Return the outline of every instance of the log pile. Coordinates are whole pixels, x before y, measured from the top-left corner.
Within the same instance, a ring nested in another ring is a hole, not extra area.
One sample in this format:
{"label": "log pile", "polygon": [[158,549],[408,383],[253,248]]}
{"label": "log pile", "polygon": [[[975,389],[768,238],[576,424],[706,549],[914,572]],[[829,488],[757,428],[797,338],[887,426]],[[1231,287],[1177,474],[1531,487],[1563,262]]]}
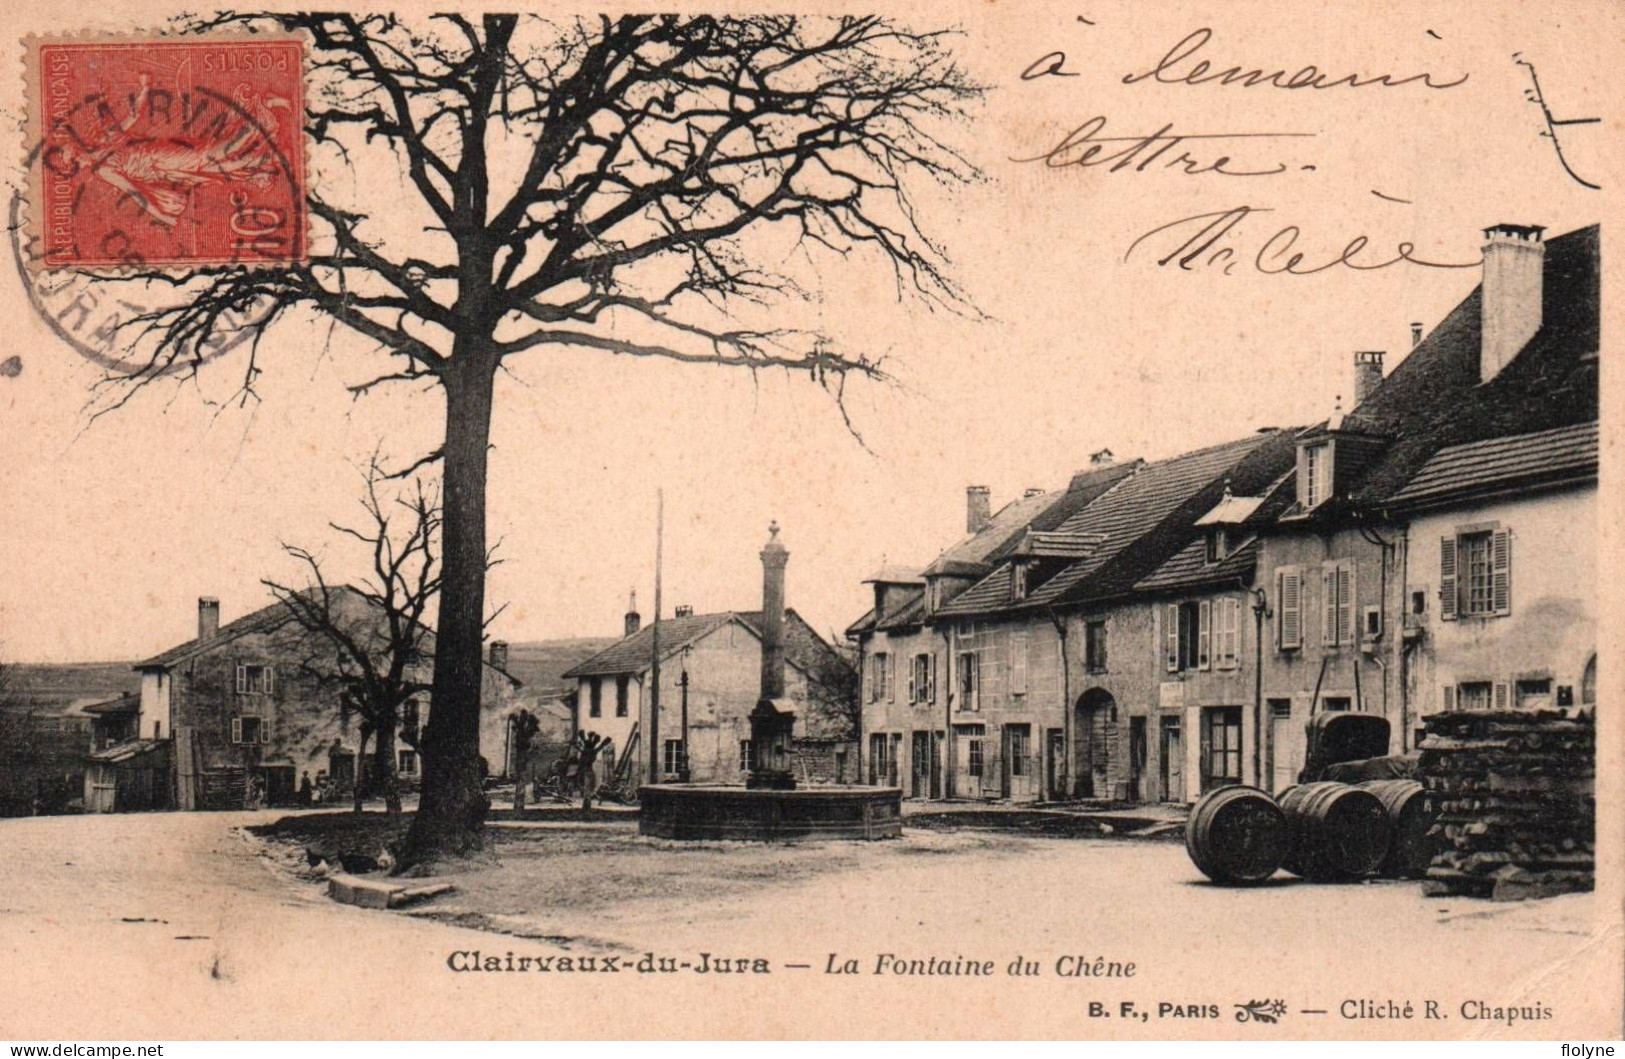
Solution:
{"label": "log pile", "polygon": [[1569,716],[1559,712],[1462,712],[1440,713],[1426,718],[1420,770],[1434,820],[1431,835],[1435,850],[1423,889],[1431,896],[1464,895],[1514,900],[1591,890],[1594,885],[1595,802],[1595,723],[1592,715]]}

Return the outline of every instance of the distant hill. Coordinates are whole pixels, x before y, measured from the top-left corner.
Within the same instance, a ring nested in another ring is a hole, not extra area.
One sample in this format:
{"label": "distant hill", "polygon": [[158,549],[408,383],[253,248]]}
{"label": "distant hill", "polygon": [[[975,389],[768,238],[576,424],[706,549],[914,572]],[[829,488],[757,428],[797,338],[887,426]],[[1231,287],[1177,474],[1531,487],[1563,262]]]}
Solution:
{"label": "distant hill", "polygon": [[8,666],[8,698],[24,708],[56,712],[75,702],[106,700],[139,691],[140,675],[131,668],[131,661],[53,664],[13,664]]}
{"label": "distant hill", "polygon": [[510,643],[507,671],[524,684],[527,696],[549,698],[562,693],[575,682],[563,680],[561,674],[617,642],[616,638],[579,638]]}

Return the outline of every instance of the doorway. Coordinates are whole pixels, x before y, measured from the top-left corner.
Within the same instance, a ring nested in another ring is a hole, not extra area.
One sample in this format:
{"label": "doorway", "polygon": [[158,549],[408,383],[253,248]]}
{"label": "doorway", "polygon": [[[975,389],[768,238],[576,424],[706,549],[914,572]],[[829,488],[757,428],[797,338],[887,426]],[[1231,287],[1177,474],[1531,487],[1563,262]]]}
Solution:
{"label": "doorway", "polygon": [[1162,801],[1185,802],[1184,763],[1181,724],[1179,717],[1162,717],[1160,728],[1160,774]]}
{"label": "doorway", "polygon": [[1290,699],[1270,699],[1268,704],[1270,721],[1269,736],[1269,758],[1270,792],[1277,795],[1296,784],[1303,757],[1303,741],[1294,737]]}
{"label": "doorway", "polygon": [[1077,730],[1080,734],[1079,793],[1083,797],[1111,798],[1109,775],[1111,740],[1115,724],[1116,704],[1110,693],[1096,687],[1084,693],[1078,704]]}
{"label": "doorway", "polygon": [[915,731],[911,733],[910,776],[910,796],[914,798],[933,797],[933,778],[935,771],[933,757],[934,742],[931,731]]}
{"label": "doorway", "polygon": [[1144,802],[1143,780],[1148,756],[1146,718],[1137,716],[1130,718],[1129,777],[1128,797],[1133,802]]}
{"label": "doorway", "polygon": [[1065,752],[1065,739],[1063,729],[1047,729],[1046,736],[1046,786],[1047,798],[1053,802],[1066,799],[1064,772]]}

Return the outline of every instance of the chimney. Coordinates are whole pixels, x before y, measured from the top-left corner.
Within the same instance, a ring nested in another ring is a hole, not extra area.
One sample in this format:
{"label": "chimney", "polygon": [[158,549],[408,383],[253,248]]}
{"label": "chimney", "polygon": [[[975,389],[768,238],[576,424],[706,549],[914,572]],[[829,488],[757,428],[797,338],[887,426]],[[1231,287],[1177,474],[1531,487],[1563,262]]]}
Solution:
{"label": "chimney", "polygon": [[1487,383],[1515,358],[1540,328],[1543,318],[1543,275],[1545,246],[1542,236],[1544,227],[1500,224],[1483,230],[1485,235],[1481,297],[1481,332],[1480,383]]}
{"label": "chimney", "polygon": [[1113,465],[1115,461],[1114,453],[1109,448],[1105,448],[1090,455],[1090,466],[1093,468],[1108,467]]}
{"label": "chimney", "polygon": [[1024,491],[1023,498],[1028,499],[1034,498],[1045,494],[1045,489],[1038,487],[1030,487]]}
{"label": "chimney", "polygon": [[508,666],[509,652],[509,645],[507,641],[493,640],[489,646],[489,665],[506,672]]}
{"label": "chimney", "polygon": [[986,527],[991,518],[990,491],[986,486],[971,485],[967,487],[967,516],[966,523],[967,533],[976,534]]}
{"label": "chimney", "polygon": [[1410,324],[1412,349],[1421,343],[1424,333],[1424,324],[1418,320]]}
{"label": "chimney", "polygon": [[1383,382],[1383,371],[1384,351],[1361,351],[1354,354],[1354,407],[1358,408]]}
{"label": "chimney", "polygon": [[629,637],[638,632],[641,626],[641,617],[637,609],[635,587],[630,592],[629,607],[624,617],[624,636]]}
{"label": "chimney", "polygon": [[762,627],[761,699],[778,699],[784,697],[784,657],[783,634],[784,590],[785,569],[788,561],[788,552],[778,540],[779,527],[776,521],[770,524],[770,538],[760,553],[763,570]]}
{"label": "chimney", "polygon": [[692,617],[694,612],[692,605],[678,605],[675,609],[674,618],[681,618]]}
{"label": "chimney", "polygon": [[219,628],[220,607],[218,599],[214,597],[199,597],[198,602],[198,632],[197,639],[201,641],[211,640],[217,635]]}

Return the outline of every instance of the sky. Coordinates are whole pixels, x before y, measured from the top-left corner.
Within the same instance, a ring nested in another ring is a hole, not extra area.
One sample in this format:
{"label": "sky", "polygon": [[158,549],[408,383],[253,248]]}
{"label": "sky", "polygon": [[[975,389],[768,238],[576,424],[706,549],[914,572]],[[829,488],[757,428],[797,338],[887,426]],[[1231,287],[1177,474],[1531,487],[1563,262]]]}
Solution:
{"label": "sky", "polygon": [[[975,311],[937,313],[903,299],[873,261],[818,261],[816,302],[782,312],[884,362],[893,384],[852,384],[848,428],[829,396],[805,379],[570,352],[526,352],[498,380],[489,501],[491,537],[502,541],[488,595],[507,606],[490,635],[511,641],[617,634],[632,589],[647,620],[653,604],[657,488],[665,491],[664,608],[753,609],[760,601],[759,551],[776,519],[790,553],[787,601],[823,631],[837,633],[866,609],[864,578],[883,564],[923,564],[963,534],[966,485],[988,485],[996,508],[1031,487],[1060,488],[1096,449],[1154,459],[1270,427],[1315,423],[1351,394],[1354,351],[1384,350],[1390,370],[1409,348],[1411,321],[1433,327],[1477,282],[1476,268],[1330,268],[1312,275],[1265,275],[1247,265],[1185,269],[1153,265],[1158,236],[1124,259],[1135,238],[1180,218],[1252,206],[1233,242],[1254,249],[1279,228],[1295,224],[1306,262],[1332,260],[1356,235],[1370,237],[1362,261],[1385,260],[1402,240],[1432,262],[1476,263],[1487,224],[1545,224],[1552,236],[1602,219],[1605,199],[1562,173],[1514,51],[1533,61],[1557,116],[1609,115],[1606,123],[1565,132],[1564,149],[1577,172],[1612,177],[1603,160],[1617,150],[1619,73],[1596,65],[1588,38],[1619,31],[1618,14],[1578,5],[1512,9],[1492,18],[1425,4],[1387,15],[1330,6],[1291,26],[1252,4],[1198,17],[1169,5],[1152,12],[1110,3],[1048,15],[995,3],[953,9],[963,63],[990,89],[970,122],[943,133],[984,170],[983,182],[949,190],[919,182],[916,203]],[[265,342],[257,403],[232,405],[234,361],[217,361],[197,382],[149,392],[93,423],[85,411],[99,372],[44,327],[10,267],[0,279],[6,321],[0,357],[18,356],[22,372],[0,380],[0,654],[21,661],[133,660],[193,636],[197,596],[220,597],[224,622],[270,602],[260,579],[299,576],[282,543],[319,549],[340,576],[359,559],[327,526],[354,519],[362,464],[374,450],[405,459],[431,448],[442,426],[435,394],[395,388],[355,399],[345,390],[374,365],[355,343],[294,322]],[[1269,178],[1049,166],[1012,160],[1041,155],[1096,116],[1108,135],[1147,134],[1169,123],[1185,134],[1292,132],[1312,135],[1184,142],[1192,155],[1287,171]],[[1407,75],[1425,70],[1462,86],[1298,90],[1124,81],[1203,26],[1213,30],[1200,55],[1214,65]],[[1021,80],[1021,70],[1052,49],[1065,50],[1064,75]],[[21,114],[18,86],[6,84],[5,113]]]}

